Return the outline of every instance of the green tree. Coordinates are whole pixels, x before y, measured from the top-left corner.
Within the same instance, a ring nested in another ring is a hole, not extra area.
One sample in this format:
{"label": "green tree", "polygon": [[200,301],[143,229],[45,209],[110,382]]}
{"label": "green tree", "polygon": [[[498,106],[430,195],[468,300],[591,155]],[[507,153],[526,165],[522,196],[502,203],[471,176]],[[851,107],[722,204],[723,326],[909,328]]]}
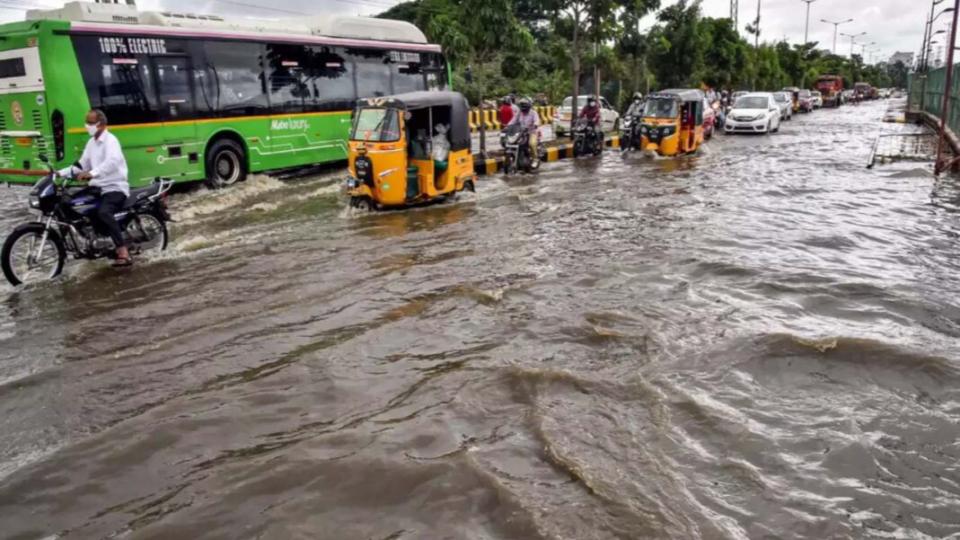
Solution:
{"label": "green tree", "polygon": [[658,15],[659,24],[652,29],[650,34],[653,45],[649,53],[649,63],[656,76],[658,83],[663,87],[692,86],[702,81],[704,73],[704,55],[709,43],[709,36],[700,31],[700,0],[695,0],[688,5],[687,0],[680,0],[675,4],[663,9]]}

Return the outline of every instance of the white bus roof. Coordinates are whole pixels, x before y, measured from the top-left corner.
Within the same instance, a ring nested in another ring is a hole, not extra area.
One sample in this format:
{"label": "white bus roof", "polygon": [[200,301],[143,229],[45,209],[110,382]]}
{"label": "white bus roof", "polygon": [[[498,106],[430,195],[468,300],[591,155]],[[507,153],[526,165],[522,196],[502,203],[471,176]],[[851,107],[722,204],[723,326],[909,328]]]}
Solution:
{"label": "white bus roof", "polygon": [[416,26],[404,21],[340,15],[314,16],[274,20],[266,19],[230,19],[214,15],[148,11],[138,11],[134,5],[120,4],[79,2],[67,2],[61,9],[43,10],[27,10],[26,20],[59,20],[72,22],[74,28],[90,30],[116,31],[135,34],[138,29],[150,34],[193,35],[224,37],[269,37],[276,34],[299,42],[298,38],[323,37],[381,42],[397,42],[424,45],[428,43],[426,37]]}

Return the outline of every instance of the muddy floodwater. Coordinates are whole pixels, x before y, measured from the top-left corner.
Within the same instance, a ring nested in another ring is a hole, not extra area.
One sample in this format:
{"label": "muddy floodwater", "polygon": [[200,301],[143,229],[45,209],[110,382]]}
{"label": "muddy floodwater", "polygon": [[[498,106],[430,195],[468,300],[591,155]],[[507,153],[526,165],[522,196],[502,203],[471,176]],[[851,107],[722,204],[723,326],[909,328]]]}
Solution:
{"label": "muddy floodwater", "polygon": [[[773,137],[716,137],[698,156],[671,161],[616,156],[546,164],[536,177],[483,179],[475,196],[413,211],[365,215],[347,211],[335,174],[284,182],[260,176],[226,192],[192,190],[172,197],[174,243],[166,256],[118,273],[103,263],[69,263],[63,279],[21,290],[0,285],[0,537],[20,539],[86,538],[279,539],[743,539],[960,538],[960,179],[934,179],[927,163],[898,163],[865,168],[875,134],[918,129],[880,122],[886,106],[879,102],[797,116]],[[26,190],[1,188],[0,235],[25,217]]]}

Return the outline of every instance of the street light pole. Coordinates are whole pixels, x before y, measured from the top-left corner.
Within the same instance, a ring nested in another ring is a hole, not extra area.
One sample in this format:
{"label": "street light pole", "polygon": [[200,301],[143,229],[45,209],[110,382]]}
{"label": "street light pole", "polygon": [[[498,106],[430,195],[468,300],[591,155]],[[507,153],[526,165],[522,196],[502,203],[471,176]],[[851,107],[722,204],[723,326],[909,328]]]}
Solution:
{"label": "street light pole", "polygon": [[810,4],[817,0],[800,0],[806,4],[806,20],[805,27],[804,44],[809,43],[808,35],[809,27]]}
{"label": "street light pole", "polygon": [[937,160],[935,166],[935,174],[939,174],[944,166],[943,162],[942,164],[946,122],[951,98],[953,67],[954,53],[956,40],[958,16],[958,12],[960,12],[960,0],[955,0],[952,18],[952,23],[948,45],[946,75],[941,116],[940,121],[940,132],[938,141]]}
{"label": "street light pole", "polygon": [[835,56],[836,54],[837,34],[838,26],[845,23],[853,22],[854,19],[851,18],[843,21],[832,21],[825,19],[821,19],[821,23],[822,22],[834,25],[834,30],[833,47],[832,51]]}
{"label": "street light pole", "polygon": [[850,54],[851,60],[853,56],[854,50],[855,40],[859,37],[866,35],[866,32],[862,32],[857,34],[851,34],[841,33],[842,36],[851,38]]}

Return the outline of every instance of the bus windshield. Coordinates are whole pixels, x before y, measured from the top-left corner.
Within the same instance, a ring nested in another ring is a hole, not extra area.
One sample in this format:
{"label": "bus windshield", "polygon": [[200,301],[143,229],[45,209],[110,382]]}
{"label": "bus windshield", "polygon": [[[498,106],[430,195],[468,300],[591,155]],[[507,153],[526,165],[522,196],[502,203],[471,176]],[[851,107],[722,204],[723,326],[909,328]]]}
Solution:
{"label": "bus windshield", "polygon": [[351,134],[351,140],[361,140],[371,142],[393,142],[398,141],[400,137],[397,111],[393,109],[382,109],[373,108],[361,110],[356,116]]}
{"label": "bus windshield", "polygon": [[678,108],[676,100],[668,98],[651,98],[645,104],[643,116],[657,118],[675,118],[678,114]]}

